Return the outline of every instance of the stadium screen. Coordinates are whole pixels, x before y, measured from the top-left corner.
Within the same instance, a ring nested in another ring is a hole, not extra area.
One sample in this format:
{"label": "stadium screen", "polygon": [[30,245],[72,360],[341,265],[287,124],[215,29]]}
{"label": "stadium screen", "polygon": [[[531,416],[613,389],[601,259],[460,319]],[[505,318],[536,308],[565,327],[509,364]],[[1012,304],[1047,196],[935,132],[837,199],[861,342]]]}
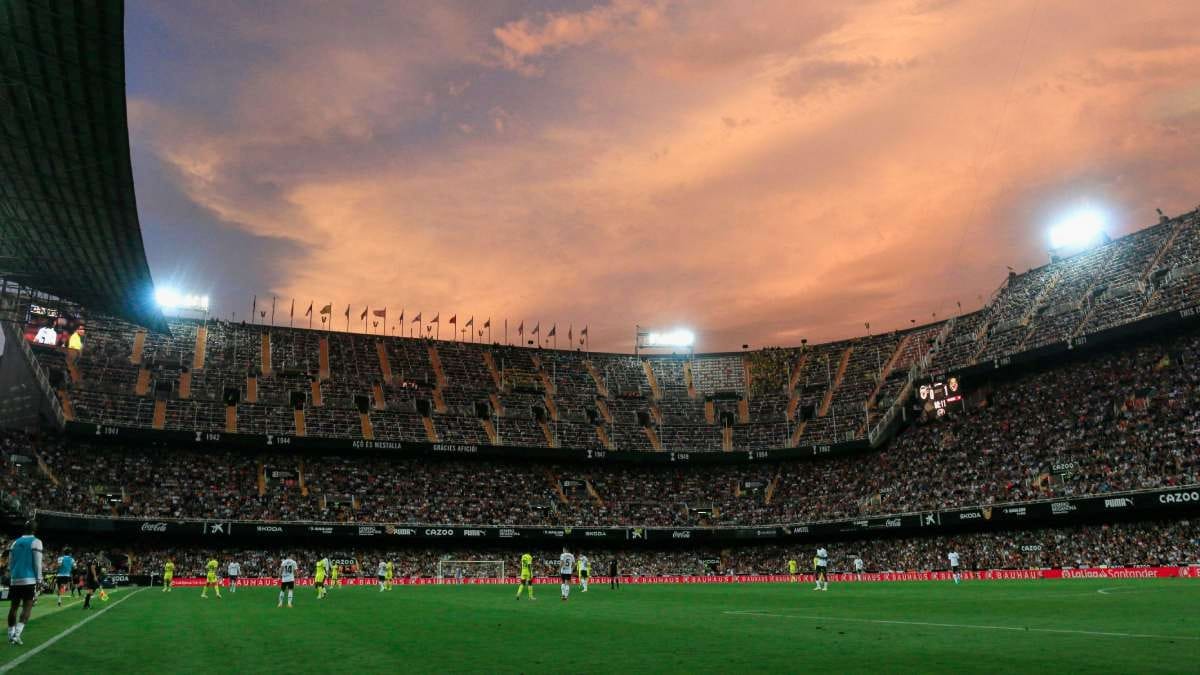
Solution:
{"label": "stadium screen", "polygon": [[919,394],[922,406],[926,411],[939,418],[944,416],[953,407],[965,410],[965,402],[962,395],[960,381],[955,377],[950,377],[943,380],[936,380],[930,383],[920,385]]}

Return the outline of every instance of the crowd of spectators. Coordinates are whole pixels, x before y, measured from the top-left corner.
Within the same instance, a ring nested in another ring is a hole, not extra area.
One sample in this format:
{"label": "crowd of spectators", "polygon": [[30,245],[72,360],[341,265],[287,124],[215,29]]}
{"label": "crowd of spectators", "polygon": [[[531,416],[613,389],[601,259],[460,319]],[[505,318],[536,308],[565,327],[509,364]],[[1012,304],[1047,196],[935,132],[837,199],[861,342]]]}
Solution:
{"label": "crowd of spectators", "polygon": [[[959,552],[965,569],[1012,569],[1138,566],[1176,566],[1200,564],[1200,523],[1190,520],[1126,523],[932,537],[879,539],[821,543],[828,551],[831,572],[853,572],[853,559],[862,558],[865,572],[947,570],[949,551]],[[340,565],[344,577],[374,577],[379,561],[392,561],[396,578],[429,578],[437,576],[439,561],[501,561],[505,577],[516,577],[521,554],[532,553],[538,576],[557,576],[559,548],[507,549],[442,549],[422,548],[317,550],[308,545],[288,548],[163,548],[155,546],[103,547],[77,546],[72,553],[80,560],[103,559],[108,571],[132,574],[160,574],[168,557],[175,561],[177,576],[203,576],[205,562],[216,557],[223,572],[229,561],[239,562],[246,577],[274,577],[284,555],[298,561],[302,576],[308,576],[323,556]],[[588,555],[594,576],[605,576],[613,559],[622,575],[634,576],[754,574],[785,574],[788,560],[797,560],[802,571],[810,571],[816,544],[772,545],[719,550],[706,548],[668,549],[571,549],[576,556]],[[464,577],[496,577],[502,572],[499,564],[456,565],[447,562],[441,571],[452,578],[460,568]],[[48,569],[59,553],[60,545],[49,539],[46,558]]]}

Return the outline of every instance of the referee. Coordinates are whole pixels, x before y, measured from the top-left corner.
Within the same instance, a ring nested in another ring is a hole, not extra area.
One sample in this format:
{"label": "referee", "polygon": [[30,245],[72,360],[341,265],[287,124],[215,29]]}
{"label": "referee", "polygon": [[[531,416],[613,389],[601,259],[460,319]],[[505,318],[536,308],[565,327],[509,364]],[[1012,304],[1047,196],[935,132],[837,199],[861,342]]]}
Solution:
{"label": "referee", "polygon": [[616,557],[613,557],[610,561],[609,569],[610,585],[610,589],[620,589],[620,584],[618,574],[618,562]]}

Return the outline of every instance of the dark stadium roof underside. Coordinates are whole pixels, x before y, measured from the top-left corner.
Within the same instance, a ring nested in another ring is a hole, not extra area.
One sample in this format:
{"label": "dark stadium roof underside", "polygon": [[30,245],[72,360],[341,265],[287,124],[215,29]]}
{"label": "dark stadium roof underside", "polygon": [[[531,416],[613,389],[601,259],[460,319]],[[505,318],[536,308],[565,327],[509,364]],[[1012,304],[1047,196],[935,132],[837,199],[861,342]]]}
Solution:
{"label": "dark stadium roof underside", "polygon": [[166,332],[166,324],[153,299],[153,285],[145,253],[137,214],[129,148],[124,77],[123,2],[96,1],[9,0],[0,4],[0,276],[100,311],[120,316],[152,329]]}

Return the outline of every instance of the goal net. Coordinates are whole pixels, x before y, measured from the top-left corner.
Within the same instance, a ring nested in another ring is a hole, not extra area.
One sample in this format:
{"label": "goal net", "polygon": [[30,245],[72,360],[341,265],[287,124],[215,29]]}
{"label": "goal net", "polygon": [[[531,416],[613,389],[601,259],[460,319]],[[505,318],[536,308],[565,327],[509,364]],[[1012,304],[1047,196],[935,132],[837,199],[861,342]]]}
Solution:
{"label": "goal net", "polygon": [[437,563],[437,578],[440,583],[457,583],[460,579],[466,582],[473,579],[504,579],[505,562],[501,560],[442,560]]}

